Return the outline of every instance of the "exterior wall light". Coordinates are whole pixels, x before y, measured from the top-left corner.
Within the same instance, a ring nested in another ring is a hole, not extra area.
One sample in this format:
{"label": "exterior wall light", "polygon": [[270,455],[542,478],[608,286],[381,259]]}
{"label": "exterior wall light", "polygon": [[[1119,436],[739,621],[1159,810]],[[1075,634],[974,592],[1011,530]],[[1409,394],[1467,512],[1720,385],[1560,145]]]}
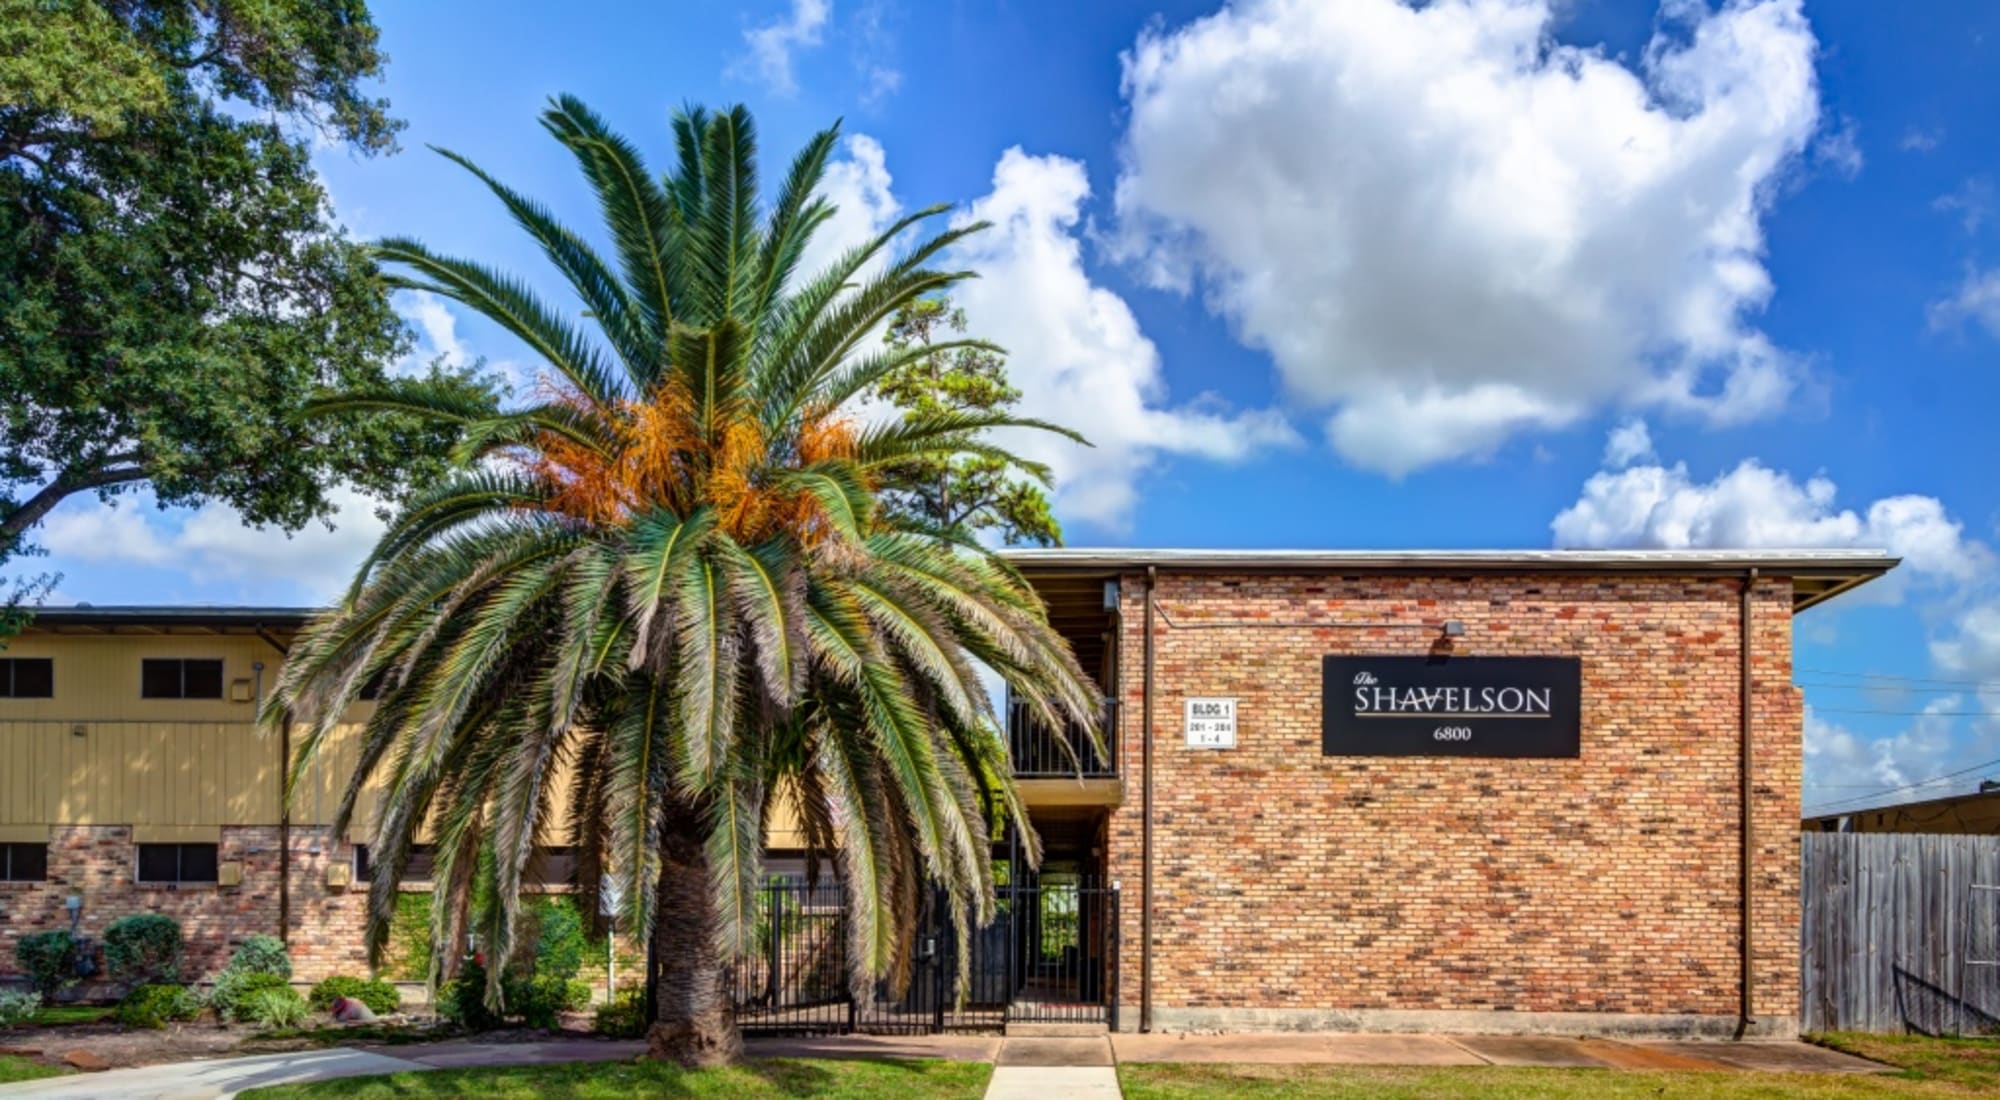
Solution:
{"label": "exterior wall light", "polygon": [[1465,633],[1465,624],[1459,620],[1446,620],[1442,626],[1442,635],[1446,638],[1453,638],[1462,637]]}

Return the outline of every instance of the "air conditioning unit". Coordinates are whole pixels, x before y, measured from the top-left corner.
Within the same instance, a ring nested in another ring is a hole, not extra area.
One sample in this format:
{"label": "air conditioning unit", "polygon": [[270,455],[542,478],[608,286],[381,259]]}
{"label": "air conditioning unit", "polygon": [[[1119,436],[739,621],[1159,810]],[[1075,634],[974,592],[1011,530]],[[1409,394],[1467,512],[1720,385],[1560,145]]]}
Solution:
{"label": "air conditioning unit", "polygon": [[352,884],[353,871],[351,865],[345,861],[335,861],[328,864],[326,870],[326,885],[330,888],[338,890],[344,890]]}
{"label": "air conditioning unit", "polygon": [[217,868],[217,886],[222,887],[240,887],[243,880],[243,864],[239,861],[226,861],[219,864]]}

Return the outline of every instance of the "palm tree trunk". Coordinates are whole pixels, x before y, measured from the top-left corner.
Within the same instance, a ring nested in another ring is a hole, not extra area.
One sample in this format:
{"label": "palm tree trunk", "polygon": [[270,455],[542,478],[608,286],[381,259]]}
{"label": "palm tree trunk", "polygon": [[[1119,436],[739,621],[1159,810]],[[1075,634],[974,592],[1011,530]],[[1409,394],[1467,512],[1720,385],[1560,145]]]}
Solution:
{"label": "palm tree trunk", "polygon": [[661,862],[653,940],[654,970],[654,1018],[648,1034],[648,1055],[696,1068],[727,1064],[741,1056],[741,1039],[730,1003],[728,973],[716,939],[716,918],[704,845],[704,821],[698,807],[675,796],[665,811],[659,842]]}

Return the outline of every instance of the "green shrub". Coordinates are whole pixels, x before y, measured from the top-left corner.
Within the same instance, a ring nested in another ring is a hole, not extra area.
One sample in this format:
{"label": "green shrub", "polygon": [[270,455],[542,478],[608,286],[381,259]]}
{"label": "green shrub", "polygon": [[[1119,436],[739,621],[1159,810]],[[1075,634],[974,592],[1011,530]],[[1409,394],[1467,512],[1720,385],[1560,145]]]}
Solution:
{"label": "green shrub", "polygon": [[397,1012],[400,1008],[400,994],[393,984],[386,981],[341,975],[335,975],[322,980],[311,988],[307,1002],[314,1011],[322,1013],[330,1011],[335,1000],[341,996],[361,1001],[379,1016]]}
{"label": "green shrub", "polygon": [[593,1030],[597,1033],[611,1038],[634,1039],[645,1036],[648,1022],[643,1014],[643,991],[638,988],[628,988],[620,993],[612,1000],[598,1006],[594,1013]]}
{"label": "green shrub", "polygon": [[431,894],[422,892],[405,892],[398,895],[390,926],[386,968],[390,976],[403,980],[427,981],[433,956],[430,926]]}
{"label": "green shrub", "polygon": [[16,942],[15,957],[23,973],[28,976],[32,988],[38,992],[44,1001],[52,1000],[58,991],[75,982],[76,942],[67,930],[54,930],[24,935]]}
{"label": "green shrub", "polygon": [[305,1022],[308,1012],[307,1001],[288,985],[255,989],[247,995],[240,1004],[241,1017],[265,1029],[297,1028]]}
{"label": "green shrub", "polygon": [[239,1022],[251,1019],[249,1003],[252,997],[263,991],[278,989],[291,990],[289,979],[281,975],[237,970],[225,970],[217,977],[209,1002],[220,1018]]}
{"label": "green shrub", "polygon": [[103,938],[104,958],[110,977],[117,980],[156,985],[178,983],[182,958],[182,934],[178,922],[164,914],[132,914],[114,921],[107,929]]}
{"label": "green shrub", "polygon": [[257,933],[247,938],[233,954],[224,970],[261,974],[268,974],[291,978],[292,965],[282,940],[274,936]]}
{"label": "green shrub", "polygon": [[201,1012],[200,998],[185,987],[175,984],[142,984],[133,989],[118,1005],[115,1015],[119,1022],[129,1027],[163,1029],[169,1022],[191,1020]]}
{"label": "green shrub", "polygon": [[543,898],[533,909],[536,914],[534,972],[537,976],[552,975],[567,979],[574,978],[581,967],[587,945],[583,920],[570,897]]}
{"label": "green shrub", "polygon": [[0,990],[0,1028],[10,1028],[33,1019],[42,1007],[42,998],[39,993],[23,990]]}
{"label": "green shrub", "polygon": [[478,1032],[496,1029],[504,1022],[502,1017],[487,1006],[485,1000],[487,977],[485,967],[475,961],[467,961],[455,977],[439,986],[436,1005],[439,1016],[470,1031]]}

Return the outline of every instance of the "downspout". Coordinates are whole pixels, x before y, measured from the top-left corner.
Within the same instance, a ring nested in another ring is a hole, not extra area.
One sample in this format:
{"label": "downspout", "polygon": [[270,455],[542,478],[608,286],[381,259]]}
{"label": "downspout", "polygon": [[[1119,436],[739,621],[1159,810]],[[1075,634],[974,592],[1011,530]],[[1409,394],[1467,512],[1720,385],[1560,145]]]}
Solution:
{"label": "downspout", "polygon": [[1157,578],[1156,567],[1148,565],[1144,595],[1144,616],[1141,747],[1142,753],[1142,857],[1141,880],[1141,982],[1140,1031],[1146,1034],[1152,1031],[1153,861],[1153,762],[1155,678],[1154,591]]}
{"label": "downspout", "polygon": [[[278,826],[279,887],[278,892],[278,937],[288,948],[291,922],[291,865],[289,783],[291,746],[291,716],[287,710],[279,726],[280,762],[278,778],[280,812]],[[264,662],[256,662],[253,666],[255,673],[255,706],[261,716]],[[288,655],[288,648],[265,631],[261,624],[256,628],[257,635],[284,656]]]}
{"label": "downspout", "polygon": [[1741,949],[1739,1038],[1748,1033],[1754,1020],[1753,912],[1754,810],[1753,805],[1754,765],[1752,678],[1752,598],[1760,571],[1753,566],[1747,571],[1740,596],[1739,686],[1740,754],[1740,873],[1740,929]]}

